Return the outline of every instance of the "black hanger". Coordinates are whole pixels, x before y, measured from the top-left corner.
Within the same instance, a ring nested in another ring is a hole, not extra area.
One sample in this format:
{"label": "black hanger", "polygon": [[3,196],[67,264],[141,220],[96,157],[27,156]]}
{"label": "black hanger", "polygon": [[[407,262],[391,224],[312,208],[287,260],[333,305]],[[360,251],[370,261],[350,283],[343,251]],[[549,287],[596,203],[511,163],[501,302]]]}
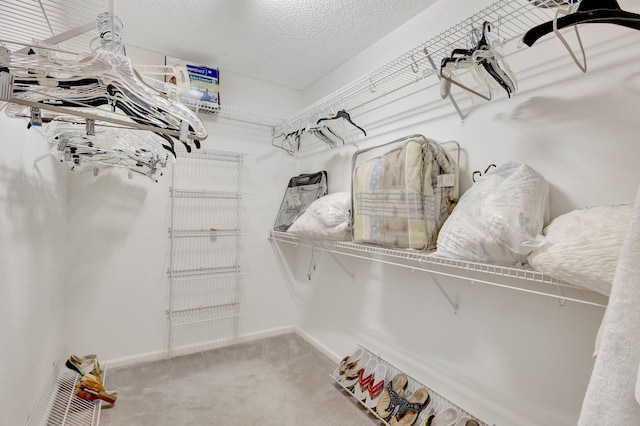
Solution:
{"label": "black hanger", "polygon": [[[490,61],[486,58],[481,58],[480,63],[487,73],[507,92],[509,99],[511,92],[511,88],[504,80],[500,74],[495,68],[500,68],[499,67],[496,61]],[[486,50],[490,47],[487,38],[487,33],[491,31],[491,26],[490,22],[486,21],[483,23],[482,36],[478,42],[475,50]]]}
{"label": "black hanger", "polygon": [[[37,101],[44,104],[53,103],[57,106],[72,107],[84,107],[88,106],[95,107],[110,104],[110,100],[106,97],[100,96],[93,98],[84,100],[81,102],[70,100],[62,100],[58,99]],[[144,110],[140,110],[139,106],[133,103],[127,103],[116,99],[112,106],[120,110],[135,122],[141,124],[146,124],[146,118]],[[60,80],[57,86],[63,89],[84,86],[101,86],[100,80],[89,78],[83,78],[75,80]],[[158,132],[152,132],[169,142],[169,146],[163,144],[161,145],[175,157],[176,155],[172,137]],[[17,85],[14,91],[16,93],[25,91],[25,89],[21,89],[19,85],[39,85],[38,81],[28,80],[16,80]],[[118,92],[125,94],[121,89],[112,84],[106,85],[106,93],[114,97]],[[170,127],[169,123],[156,117],[157,124],[164,127]],[[182,142],[186,149],[189,153],[193,150],[189,144]],[[200,147],[200,141],[192,141],[198,150]],[[188,129],[193,130],[190,125]]]}
{"label": "black hanger", "polygon": [[[633,29],[640,30],[640,15],[635,13],[622,10],[616,0],[582,0],[578,6],[577,11],[557,19],[557,28],[560,29],[584,23],[608,23],[627,27]],[[539,39],[546,34],[553,32],[553,20],[539,25],[531,29],[524,35],[522,40],[526,45],[531,46]]]}
{"label": "black hanger", "polygon": [[476,175],[478,175],[478,177],[481,177],[482,175],[487,173],[492,167],[494,168],[498,167],[496,165],[492,163],[486,168],[484,172],[477,170],[472,173],[472,180],[475,184],[476,180]]}
{"label": "black hanger", "polygon": [[[491,31],[491,26],[490,22],[486,21],[483,24],[482,35],[473,49],[460,49],[462,48],[453,49],[450,56],[442,59],[441,66],[443,69],[449,63],[456,63],[471,58],[475,51],[488,50],[490,46],[487,39],[487,33]],[[512,89],[510,85],[506,83],[502,75],[504,73],[500,68],[498,64],[495,60],[490,60],[487,58],[482,58],[476,62],[482,66],[485,71],[506,91],[509,98],[512,92]]]}
{"label": "black hanger", "polygon": [[316,124],[320,124],[323,121],[334,120],[339,118],[343,118],[349,122],[352,125],[358,129],[363,132],[364,136],[367,136],[366,131],[362,128],[354,123],[351,118],[349,114],[344,109],[339,111],[338,111],[334,117],[330,117],[324,118],[319,119]]}

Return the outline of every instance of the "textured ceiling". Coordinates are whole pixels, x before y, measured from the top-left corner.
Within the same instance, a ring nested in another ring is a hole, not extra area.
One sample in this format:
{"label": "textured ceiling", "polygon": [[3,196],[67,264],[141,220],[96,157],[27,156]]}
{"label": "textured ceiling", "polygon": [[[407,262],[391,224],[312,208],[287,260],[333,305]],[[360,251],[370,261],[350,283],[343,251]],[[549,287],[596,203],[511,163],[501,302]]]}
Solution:
{"label": "textured ceiling", "polygon": [[[302,89],[337,67],[432,4],[436,0],[121,0],[114,2],[116,14],[123,20],[125,26],[124,43],[231,71],[297,89]],[[108,10],[110,3],[106,0],[2,0],[0,6],[0,18],[10,18],[21,23],[18,30],[32,22],[34,34],[41,38],[93,21],[98,12]],[[49,23],[24,10],[39,9],[41,3],[45,10],[54,10]],[[0,36],[5,37],[0,28]]]}
{"label": "textured ceiling", "polygon": [[430,5],[435,0],[188,0],[184,1],[152,0],[118,1],[116,13],[125,21],[126,35],[125,42],[180,57],[218,66],[225,69],[301,90],[402,24]]}

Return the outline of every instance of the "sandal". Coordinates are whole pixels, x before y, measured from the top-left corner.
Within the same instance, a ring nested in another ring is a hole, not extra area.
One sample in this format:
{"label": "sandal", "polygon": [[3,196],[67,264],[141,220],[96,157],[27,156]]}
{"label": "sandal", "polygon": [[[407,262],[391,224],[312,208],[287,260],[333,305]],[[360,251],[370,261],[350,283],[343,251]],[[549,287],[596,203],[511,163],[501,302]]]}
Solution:
{"label": "sandal", "polygon": [[348,390],[353,391],[354,388],[362,371],[363,371],[365,367],[371,360],[371,355],[364,353],[360,359],[352,363],[351,367],[346,370],[342,383]]}
{"label": "sandal", "polygon": [[410,426],[414,424],[420,413],[427,405],[430,398],[428,390],[425,388],[418,388],[415,392],[408,400],[404,400],[399,407],[397,412],[390,422],[390,426]]}
{"label": "sandal", "polygon": [[478,421],[475,420],[468,417],[463,417],[459,419],[455,425],[456,426],[480,426],[478,422]]}
{"label": "sandal", "polygon": [[364,369],[360,370],[357,382],[354,386],[354,397],[360,401],[365,401],[368,394],[368,387],[372,382],[373,378],[373,374],[378,364],[377,358],[371,357],[369,361],[365,366]]}
{"label": "sandal", "polygon": [[408,380],[407,376],[403,373],[399,373],[393,378],[391,382],[387,382],[384,390],[376,406],[376,411],[381,418],[386,420],[393,415],[397,407],[401,405],[405,399],[403,398],[404,390],[407,386]]}
{"label": "sandal", "polygon": [[345,372],[352,366],[354,362],[356,362],[361,358],[363,353],[359,347],[351,356],[346,356],[340,361],[338,366],[334,372],[333,376],[337,381],[341,383],[344,378]]}
{"label": "sandal", "polygon": [[107,392],[104,387],[99,378],[89,373],[81,377],[77,382],[74,389],[74,395],[78,396],[79,398],[91,401],[98,399],[102,400],[112,405],[116,403],[117,397],[113,392]]}
{"label": "sandal", "polygon": [[454,426],[460,417],[458,411],[451,407],[442,411],[435,415],[431,421],[430,426]]}
{"label": "sandal", "polygon": [[87,355],[83,357],[79,357],[75,355],[71,355],[65,364],[69,368],[73,370],[82,375],[89,373],[99,377],[104,373],[100,366],[98,362],[97,356],[92,354],[93,355]]}
{"label": "sandal", "polygon": [[368,390],[364,401],[364,405],[371,410],[375,410],[378,402],[384,390],[385,381],[386,375],[386,365],[379,363],[376,367],[373,374],[368,386]]}

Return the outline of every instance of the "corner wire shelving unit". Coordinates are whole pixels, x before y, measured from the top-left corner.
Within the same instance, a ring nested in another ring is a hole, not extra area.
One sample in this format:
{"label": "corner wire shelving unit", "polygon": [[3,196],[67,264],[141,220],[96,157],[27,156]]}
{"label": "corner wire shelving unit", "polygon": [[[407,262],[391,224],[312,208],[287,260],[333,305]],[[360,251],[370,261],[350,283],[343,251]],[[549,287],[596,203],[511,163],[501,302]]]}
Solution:
{"label": "corner wire shelving unit", "polygon": [[190,100],[190,99],[180,97],[176,98],[182,103],[192,109],[197,113],[202,113],[213,114],[214,117],[249,124],[261,126],[273,129],[282,119],[267,115],[253,112],[238,108],[222,105],[218,105]]}
{"label": "corner wire shelving unit", "polygon": [[[37,398],[35,406],[27,421],[27,426],[98,426],[99,424],[102,400],[88,401],[74,395],[75,385],[81,376],[76,372],[66,367],[65,363],[66,359],[61,356],[53,363],[48,379]],[[102,382],[106,377],[106,367],[103,367]]]}
{"label": "corner wire shelving unit", "polygon": [[[469,48],[470,35],[474,32],[480,30],[484,21],[492,22],[492,36],[496,37],[506,44],[520,46],[516,43],[508,43],[519,39],[529,29],[539,24],[553,20],[557,7],[567,8],[565,0],[500,0],[485,8],[401,55],[373,71],[353,81],[309,106],[292,117],[277,124],[273,131],[273,135],[289,134],[339,109],[345,109],[351,113],[356,112],[361,108],[430,77],[434,76],[433,85],[439,84],[439,69],[442,59],[448,56],[453,48]],[[463,121],[466,117],[451,93],[448,97]],[[579,0],[570,2],[577,5]]]}
{"label": "corner wire shelving unit", "polygon": [[[557,299],[562,307],[568,301],[599,307],[606,307],[608,300],[606,296],[547,276],[542,273],[529,269],[485,264],[445,258],[434,256],[432,252],[386,248],[372,245],[349,242],[312,240],[302,239],[286,232],[269,230],[268,238],[275,242],[310,248],[346,256],[430,273],[435,284],[443,294],[456,313],[459,308],[435,276],[450,277],[468,281],[470,285],[482,284],[500,287]],[[347,267],[333,257],[350,276],[354,276]]]}
{"label": "corner wire shelving unit", "polygon": [[174,166],[170,191],[171,213],[171,224],[168,230],[170,241],[170,265],[167,271],[169,282],[169,305],[166,313],[169,320],[169,357],[228,345],[236,342],[239,316],[243,314],[241,310],[241,277],[246,273],[242,253],[242,204],[241,181],[243,161],[243,154],[220,151],[200,151],[188,154],[181,152],[180,163]]}
{"label": "corner wire shelving unit", "polygon": [[[436,416],[445,410],[452,409],[457,413],[457,419],[455,423],[446,423],[458,425],[458,421],[462,419],[472,419],[477,421],[480,426],[490,426],[457,405],[439,394],[410,375],[382,358],[377,354],[359,344],[355,352],[361,350],[365,358],[372,357],[376,359],[378,364],[382,364],[386,367],[385,385],[394,378],[397,374],[402,373],[406,374],[408,381],[405,392],[407,396],[413,395],[418,388],[425,388],[429,393],[429,397],[428,402],[413,424],[417,425],[421,424],[424,419],[434,415]],[[389,423],[379,416],[377,412],[367,407],[362,401],[357,399],[352,391],[350,390],[340,381],[336,370],[329,375],[337,387],[338,387],[347,395],[355,399],[362,408],[380,424],[389,426]]]}

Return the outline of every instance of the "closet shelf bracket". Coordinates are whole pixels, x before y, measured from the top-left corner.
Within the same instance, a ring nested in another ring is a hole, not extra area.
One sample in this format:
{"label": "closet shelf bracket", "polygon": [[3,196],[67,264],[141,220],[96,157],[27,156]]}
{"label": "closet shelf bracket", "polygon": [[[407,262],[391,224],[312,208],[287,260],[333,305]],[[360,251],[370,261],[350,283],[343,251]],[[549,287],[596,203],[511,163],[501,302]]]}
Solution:
{"label": "closet shelf bracket", "polygon": [[440,283],[434,273],[429,272],[429,274],[434,283],[446,299],[453,309],[453,313],[457,315],[459,307],[458,304],[453,301],[453,300],[444,288]]}
{"label": "closet shelf bracket", "polygon": [[[461,124],[464,124],[467,115],[464,114],[461,109],[450,90],[447,96],[450,101],[458,114],[461,120]],[[427,47],[425,47],[424,52],[433,70],[437,70],[439,67],[435,63]],[[437,76],[438,80],[442,80],[442,78],[438,72],[433,73]]]}
{"label": "closet shelf bracket", "polygon": [[322,244],[323,249],[328,252],[328,253],[334,260],[343,270],[345,273],[351,277],[352,281],[355,279],[355,274],[346,267],[335,255],[335,254],[330,251],[328,251],[326,247]]}
{"label": "closet shelf bracket", "polygon": [[49,157],[52,154],[49,152],[46,153],[41,155],[35,159],[34,158],[33,167],[35,169],[37,169],[37,164],[41,161]]}

